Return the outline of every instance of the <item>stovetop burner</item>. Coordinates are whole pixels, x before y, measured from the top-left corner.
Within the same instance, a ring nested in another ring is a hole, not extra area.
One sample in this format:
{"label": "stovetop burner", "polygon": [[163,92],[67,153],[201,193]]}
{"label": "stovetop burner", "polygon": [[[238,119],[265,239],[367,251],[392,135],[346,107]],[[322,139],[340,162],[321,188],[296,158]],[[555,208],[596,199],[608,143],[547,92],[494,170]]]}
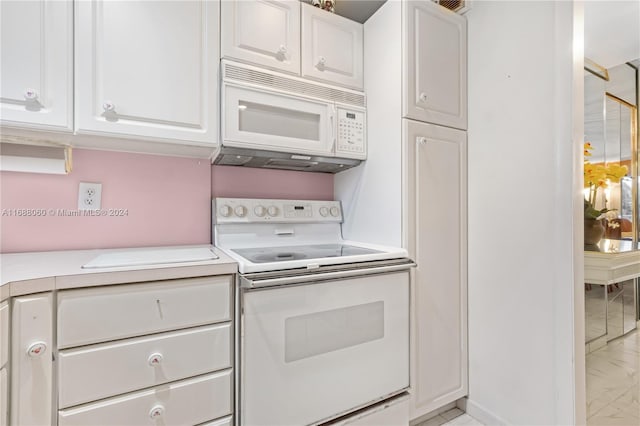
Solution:
{"label": "stovetop burner", "polygon": [[319,245],[273,247],[234,249],[231,250],[253,263],[261,263],[280,262],[304,259],[311,259],[330,258],[368,254],[383,253],[377,250],[343,244],[323,244]]}

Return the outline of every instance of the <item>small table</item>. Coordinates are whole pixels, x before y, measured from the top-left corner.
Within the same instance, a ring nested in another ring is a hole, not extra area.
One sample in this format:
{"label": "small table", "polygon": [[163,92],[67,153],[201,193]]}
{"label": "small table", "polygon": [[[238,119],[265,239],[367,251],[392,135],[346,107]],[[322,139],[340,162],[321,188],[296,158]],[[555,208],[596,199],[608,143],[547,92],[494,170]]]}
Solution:
{"label": "small table", "polygon": [[584,251],[585,310],[585,329],[587,348],[587,353],[605,345],[609,341],[637,328],[637,289],[634,280],[640,276],[640,245],[633,246],[632,242],[627,240],[614,240],[602,239],[598,245],[599,251]]}

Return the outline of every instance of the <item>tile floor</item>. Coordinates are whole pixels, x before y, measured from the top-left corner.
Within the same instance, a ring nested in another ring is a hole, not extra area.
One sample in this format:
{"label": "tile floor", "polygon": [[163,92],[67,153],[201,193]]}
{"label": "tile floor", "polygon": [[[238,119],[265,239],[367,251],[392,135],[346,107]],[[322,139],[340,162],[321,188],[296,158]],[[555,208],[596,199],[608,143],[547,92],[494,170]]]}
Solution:
{"label": "tile floor", "polygon": [[636,426],[640,425],[640,332],[637,330],[624,337],[610,342],[604,347],[588,354],[586,358],[587,374],[587,422],[589,426]]}
{"label": "tile floor", "polygon": [[458,408],[453,408],[414,426],[482,426],[482,424]]}

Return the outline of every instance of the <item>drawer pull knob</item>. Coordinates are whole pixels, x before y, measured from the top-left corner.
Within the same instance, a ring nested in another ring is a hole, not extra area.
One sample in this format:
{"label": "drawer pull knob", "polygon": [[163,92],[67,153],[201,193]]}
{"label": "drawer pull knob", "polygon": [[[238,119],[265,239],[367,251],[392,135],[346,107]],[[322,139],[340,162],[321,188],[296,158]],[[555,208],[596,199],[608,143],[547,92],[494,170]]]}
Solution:
{"label": "drawer pull knob", "polygon": [[316,66],[316,68],[317,68],[322,71],[324,68],[326,64],[326,58],[323,56],[319,56],[318,59]]}
{"label": "drawer pull knob", "polygon": [[148,360],[148,364],[153,367],[158,366],[162,363],[163,357],[164,356],[160,353],[154,353],[149,356]]}
{"label": "drawer pull knob", "polygon": [[419,94],[419,100],[422,102],[426,102],[427,100],[427,94],[423,92]]}
{"label": "drawer pull knob", "polygon": [[115,110],[115,105],[112,101],[106,100],[108,101],[103,102],[102,106],[104,111],[107,112],[114,112]]}
{"label": "drawer pull knob", "polygon": [[36,101],[38,98],[38,94],[36,90],[29,88],[25,90],[24,95],[25,100],[30,101]]}
{"label": "drawer pull knob", "polygon": [[161,405],[157,405],[153,407],[152,407],[149,413],[149,417],[153,420],[155,420],[159,418],[164,414],[165,408]]}
{"label": "drawer pull knob", "polygon": [[27,352],[28,356],[33,357],[38,357],[45,353],[46,351],[47,346],[45,342],[35,342],[28,347]]}
{"label": "drawer pull knob", "polygon": [[426,145],[427,141],[427,138],[425,137],[418,137],[417,136],[416,141],[419,145]]}

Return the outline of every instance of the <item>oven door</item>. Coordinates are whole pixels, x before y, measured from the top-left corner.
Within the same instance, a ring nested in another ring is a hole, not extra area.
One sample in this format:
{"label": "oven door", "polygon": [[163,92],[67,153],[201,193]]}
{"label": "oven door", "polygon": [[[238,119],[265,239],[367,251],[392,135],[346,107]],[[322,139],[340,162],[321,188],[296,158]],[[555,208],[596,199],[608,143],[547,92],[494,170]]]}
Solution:
{"label": "oven door", "polygon": [[409,268],[398,272],[364,275],[324,281],[318,276],[318,282],[243,290],[241,294],[240,381],[239,422],[243,425],[306,425],[320,423],[403,391],[409,387]]}
{"label": "oven door", "polygon": [[300,154],[308,154],[326,156],[333,156],[335,137],[335,105],[277,93],[225,84],[223,90],[224,104],[223,113],[223,133],[224,145]]}

